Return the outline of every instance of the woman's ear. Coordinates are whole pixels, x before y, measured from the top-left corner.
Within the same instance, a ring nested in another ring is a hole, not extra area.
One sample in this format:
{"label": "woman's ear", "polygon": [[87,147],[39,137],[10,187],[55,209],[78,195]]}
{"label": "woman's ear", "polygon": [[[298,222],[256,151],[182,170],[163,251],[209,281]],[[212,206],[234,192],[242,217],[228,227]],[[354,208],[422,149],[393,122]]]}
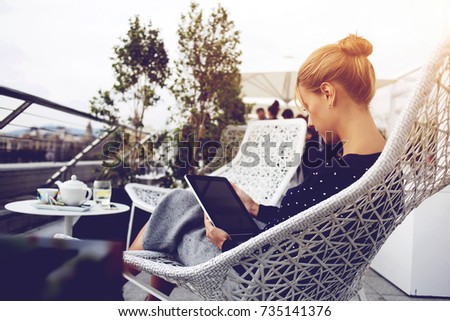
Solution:
{"label": "woman's ear", "polygon": [[334,103],[336,92],[335,88],[331,83],[327,82],[323,82],[320,86],[321,93],[324,95],[328,103],[330,108],[334,106]]}

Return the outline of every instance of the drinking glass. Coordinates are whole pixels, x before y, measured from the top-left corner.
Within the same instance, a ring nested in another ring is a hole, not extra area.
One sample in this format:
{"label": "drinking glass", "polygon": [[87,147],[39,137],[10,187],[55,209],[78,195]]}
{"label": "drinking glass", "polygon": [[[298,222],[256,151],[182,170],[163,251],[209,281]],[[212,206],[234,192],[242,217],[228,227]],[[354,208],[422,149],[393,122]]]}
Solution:
{"label": "drinking glass", "polygon": [[97,204],[102,206],[103,207],[110,207],[110,203],[112,191],[111,183],[110,181],[100,180],[95,180],[93,185],[93,189],[94,199],[96,203]]}

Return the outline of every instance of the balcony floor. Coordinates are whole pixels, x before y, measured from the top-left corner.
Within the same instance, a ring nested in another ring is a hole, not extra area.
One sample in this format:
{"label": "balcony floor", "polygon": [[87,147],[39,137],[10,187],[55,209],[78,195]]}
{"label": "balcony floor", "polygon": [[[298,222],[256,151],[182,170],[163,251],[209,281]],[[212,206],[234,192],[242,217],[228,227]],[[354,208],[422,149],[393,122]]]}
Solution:
{"label": "balcony floor", "polygon": [[[450,301],[450,298],[422,297],[409,296],[395,286],[373,270],[370,269],[364,279],[364,288],[368,301]],[[62,219],[47,224],[26,233],[28,235],[32,235],[44,237],[53,237],[54,234],[61,233],[64,229]],[[146,293],[132,284],[128,283],[124,286],[123,293],[124,299],[127,301],[140,301],[145,299]],[[185,301],[192,300],[202,300],[200,298],[184,288],[175,288],[170,297],[175,300]],[[138,277],[143,283],[148,282],[150,276],[142,272]]]}

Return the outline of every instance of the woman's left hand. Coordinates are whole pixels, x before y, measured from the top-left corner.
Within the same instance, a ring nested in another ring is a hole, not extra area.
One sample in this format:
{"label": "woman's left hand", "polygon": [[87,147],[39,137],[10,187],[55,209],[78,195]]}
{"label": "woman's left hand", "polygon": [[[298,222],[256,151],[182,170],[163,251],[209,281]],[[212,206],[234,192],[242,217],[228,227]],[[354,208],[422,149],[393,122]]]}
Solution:
{"label": "woman's left hand", "polygon": [[211,221],[208,218],[206,214],[204,216],[204,222],[206,230],[206,235],[211,242],[221,250],[223,244],[225,240],[231,239],[228,233],[223,230],[212,225]]}

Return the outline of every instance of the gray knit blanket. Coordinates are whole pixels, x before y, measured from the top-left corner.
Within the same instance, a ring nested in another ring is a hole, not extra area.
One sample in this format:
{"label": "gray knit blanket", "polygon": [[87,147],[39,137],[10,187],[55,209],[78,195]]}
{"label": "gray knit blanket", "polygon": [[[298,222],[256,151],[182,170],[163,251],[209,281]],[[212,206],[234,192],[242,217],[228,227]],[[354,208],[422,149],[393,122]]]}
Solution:
{"label": "gray knit blanket", "polygon": [[143,239],[143,246],[144,250],[156,252],[155,255],[161,255],[173,258],[179,262],[186,266],[191,266],[205,262],[221,253],[219,249],[210,242],[206,235],[204,224],[203,211],[192,191],[180,189],[176,189],[165,196],[159,203],[155,210],[151,215]]}

